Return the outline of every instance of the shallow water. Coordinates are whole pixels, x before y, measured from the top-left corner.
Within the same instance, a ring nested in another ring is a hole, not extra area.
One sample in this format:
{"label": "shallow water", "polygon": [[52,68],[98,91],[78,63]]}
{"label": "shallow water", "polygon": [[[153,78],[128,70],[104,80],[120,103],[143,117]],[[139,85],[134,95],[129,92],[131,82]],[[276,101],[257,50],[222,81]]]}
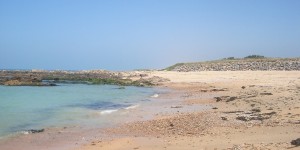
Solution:
{"label": "shallow water", "polygon": [[155,89],[150,88],[132,87],[127,87],[124,89],[118,89],[118,86],[106,85],[65,84],[60,84],[59,86],[47,87],[14,86],[0,86],[0,137],[11,134],[31,129],[36,129],[52,127],[59,127],[73,125],[98,126],[111,124],[111,118],[106,116],[109,114],[115,113],[121,110],[131,109],[134,108],[144,101],[147,101],[149,97],[155,93]]}

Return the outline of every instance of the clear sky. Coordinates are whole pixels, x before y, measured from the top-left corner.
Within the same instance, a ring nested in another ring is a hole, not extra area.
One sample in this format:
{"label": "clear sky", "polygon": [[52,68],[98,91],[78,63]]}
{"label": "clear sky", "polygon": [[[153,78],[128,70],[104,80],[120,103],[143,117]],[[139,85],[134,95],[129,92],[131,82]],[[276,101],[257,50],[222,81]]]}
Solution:
{"label": "clear sky", "polygon": [[148,68],[160,69],[178,62],[186,62],[218,59],[231,56],[242,57],[252,54],[257,54],[272,57],[300,57],[300,0],[208,0],[204,1],[196,0],[77,0],[0,0],[0,68],[5,69],[67,69],[71,70],[92,69],[125,70]]}

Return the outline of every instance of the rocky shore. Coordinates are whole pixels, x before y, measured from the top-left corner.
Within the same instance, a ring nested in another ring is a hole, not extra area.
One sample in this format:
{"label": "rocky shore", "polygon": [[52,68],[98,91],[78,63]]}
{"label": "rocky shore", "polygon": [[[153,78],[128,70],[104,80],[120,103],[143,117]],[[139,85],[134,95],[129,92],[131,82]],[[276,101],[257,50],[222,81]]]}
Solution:
{"label": "rocky shore", "polygon": [[75,71],[58,71],[36,70],[0,70],[0,85],[17,86],[54,86],[58,83],[75,83],[98,84],[109,84],[113,85],[134,86],[149,86],[158,85],[162,81],[166,80],[159,77],[155,77],[144,79],[148,75],[143,73],[135,72],[117,72],[101,70]]}
{"label": "rocky shore", "polygon": [[220,60],[203,62],[191,63],[179,63],[167,68],[166,70],[173,71],[185,72],[200,71],[249,71],[247,70],[256,71],[290,71],[295,70],[299,71],[300,69],[300,58],[260,58],[258,59],[246,59]]}

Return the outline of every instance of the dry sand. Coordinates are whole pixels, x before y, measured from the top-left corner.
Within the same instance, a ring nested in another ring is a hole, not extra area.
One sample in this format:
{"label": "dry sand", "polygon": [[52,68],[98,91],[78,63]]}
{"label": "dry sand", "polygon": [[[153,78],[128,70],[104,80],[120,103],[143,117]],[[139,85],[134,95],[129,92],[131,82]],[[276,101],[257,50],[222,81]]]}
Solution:
{"label": "dry sand", "polygon": [[[300,149],[289,142],[300,137],[300,71],[244,71],[240,72],[236,71],[220,72],[190,72],[186,73],[174,72],[150,71],[145,73],[150,77],[157,76],[169,79],[171,81],[163,82],[161,86],[173,89],[174,91],[160,96],[166,99],[178,99],[181,103],[175,106],[170,105],[167,109],[178,110],[168,114],[162,114],[158,113],[152,120],[138,121],[121,125],[118,127],[105,130],[105,137],[83,145],[75,149],[91,150],[102,149],[109,150],[122,149],[126,150],[139,149],[193,149],[197,150],[206,149]],[[191,112],[181,111],[181,109],[199,105],[212,106],[205,110],[201,109]]]}

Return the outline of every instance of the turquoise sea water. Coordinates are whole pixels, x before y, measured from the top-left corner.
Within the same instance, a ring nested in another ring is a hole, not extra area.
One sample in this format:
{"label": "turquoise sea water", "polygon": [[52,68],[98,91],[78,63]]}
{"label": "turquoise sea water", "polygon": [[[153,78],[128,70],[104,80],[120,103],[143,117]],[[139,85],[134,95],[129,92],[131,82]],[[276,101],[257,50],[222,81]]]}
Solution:
{"label": "turquoise sea water", "polygon": [[101,119],[101,115],[107,114],[118,110],[134,106],[144,101],[147,101],[147,98],[155,93],[154,89],[150,88],[132,87],[127,87],[124,89],[118,89],[118,86],[104,85],[67,84],[60,84],[59,86],[47,87],[14,86],[0,86],[0,137],[3,136],[31,129],[36,129],[66,125],[99,124],[104,123],[103,118]]}

